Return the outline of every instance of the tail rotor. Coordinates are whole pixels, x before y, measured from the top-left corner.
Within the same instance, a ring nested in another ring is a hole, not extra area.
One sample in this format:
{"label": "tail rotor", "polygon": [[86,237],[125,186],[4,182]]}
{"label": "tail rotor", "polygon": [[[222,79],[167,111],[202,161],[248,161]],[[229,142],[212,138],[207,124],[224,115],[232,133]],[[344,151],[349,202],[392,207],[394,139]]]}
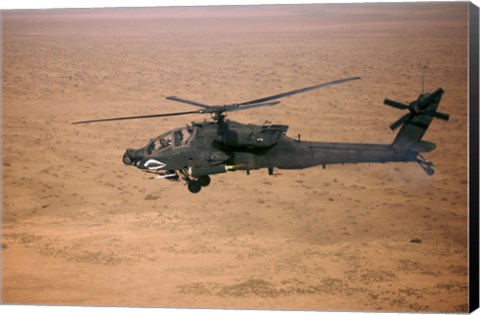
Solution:
{"label": "tail rotor", "polygon": [[426,110],[429,105],[433,102],[438,102],[439,98],[444,93],[443,89],[439,88],[434,92],[430,94],[421,94],[418,99],[412,102],[407,105],[400,102],[394,101],[389,99],[385,99],[384,102],[385,105],[390,106],[397,109],[404,110],[408,109],[409,113],[406,114],[389,126],[393,131],[416,116],[421,115],[429,116],[445,120],[449,120],[449,114],[441,113],[436,111],[432,111]]}

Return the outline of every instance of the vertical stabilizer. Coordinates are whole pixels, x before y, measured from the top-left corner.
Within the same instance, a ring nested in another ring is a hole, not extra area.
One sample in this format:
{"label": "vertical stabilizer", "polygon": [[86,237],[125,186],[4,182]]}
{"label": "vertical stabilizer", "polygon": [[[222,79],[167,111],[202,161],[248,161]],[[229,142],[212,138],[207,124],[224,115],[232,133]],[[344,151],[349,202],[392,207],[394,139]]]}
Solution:
{"label": "vertical stabilizer", "polygon": [[[418,144],[422,144],[421,140],[434,118],[439,118],[448,121],[449,115],[438,112],[436,112],[444,92],[440,87],[439,89],[432,93],[428,93],[420,94],[417,100],[412,102],[408,105],[386,99],[384,104],[400,109],[407,109],[410,111],[390,126],[392,130],[393,130],[401,126],[400,130],[392,144],[395,150],[400,152],[408,150],[413,146],[422,147]],[[435,148],[431,145],[431,149]]]}

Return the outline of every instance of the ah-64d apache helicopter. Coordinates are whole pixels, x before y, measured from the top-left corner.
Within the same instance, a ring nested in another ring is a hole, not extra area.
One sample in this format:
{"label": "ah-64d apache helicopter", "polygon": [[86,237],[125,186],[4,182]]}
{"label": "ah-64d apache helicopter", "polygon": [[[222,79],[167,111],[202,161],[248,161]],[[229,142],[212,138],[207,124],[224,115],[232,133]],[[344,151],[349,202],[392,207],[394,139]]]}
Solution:
{"label": "ah-64d apache helicopter", "polygon": [[359,79],[359,77],[350,77],[241,103],[213,106],[172,96],[167,99],[200,107],[200,110],[173,113],[99,119],[75,122],[74,124],[149,118],[194,114],[211,114],[213,121],[195,122],[185,127],[172,130],[150,140],[145,147],[138,149],[127,149],[123,157],[123,164],[131,165],[150,173],[154,173],[156,178],[164,178],[177,181],[181,179],[187,182],[190,193],[198,193],[202,186],[210,185],[210,175],[239,170],[251,171],[265,167],[272,176],[274,168],[283,169],[302,169],[313,166],[340,163],[354,163],[417,162],[428,175],[434,175],[433,163],[425,159],[421,154],[435,149],[435,144],[421,140],[434,117],[447,120],[450,116],[436,111],[444,91],[440,88],[432,93],[423,93],[414,101],[408,105],[385,98],[384,104],[409,112],[392,124],[390,128],[394,130],[402,126],[392,144],[369,144],[314,142],[304,141],[286,136],[288,125],[262,125],[244,124],[226,119],[227,112],[277,105],[279,101],[273,100],[316,89]]}

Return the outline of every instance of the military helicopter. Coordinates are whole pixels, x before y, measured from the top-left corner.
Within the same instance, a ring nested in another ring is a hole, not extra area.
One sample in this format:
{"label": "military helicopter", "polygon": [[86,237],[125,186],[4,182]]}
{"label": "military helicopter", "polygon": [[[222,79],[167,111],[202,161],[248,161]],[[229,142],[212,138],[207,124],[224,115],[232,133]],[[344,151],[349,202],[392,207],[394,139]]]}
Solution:
{"label": "military helicopter", "polygon": [[137,149],[128,148],[123,156],[123,163],[153,174],[155,178],[163,178],[174,181],[185,180],[190,192],[197,193],[211,182],[210,175],[243,170],[248,174],[253,170],[267,167],[269,175],[273,175],[275,169],[302,169],[318,165],[355,163],[417,162],[428,175],[434,175],[434,167],[432,162],[423,157],[422,153],[429,152],[435,149],[435,144],[421,139],[434,118],[449,120],[449,115],[436,111],[444,91],[440,88],[432,93],[421,93],[416,100],[406,104],[385,98],[384,104],[400,110],[409,110],[406,114],[389,126],[393,130],[402,127],[391,144],[372,144],[312,142],[286,136],[288,125],[273,124],[257,125],[240,123],[226,119],[226,113],[243,110],[278,105],[277,99],[313,90],[360,79],[360,77],[350,77],[240,103],[213,106],[173,96],[167,97],[168,100],[179,102],[199,107],[199,110],[170,113],[89,120],[74,122],[78,124],[196,114],[211,114],[212,121],[197,122],[166,132],[150,140],[145,147]]}

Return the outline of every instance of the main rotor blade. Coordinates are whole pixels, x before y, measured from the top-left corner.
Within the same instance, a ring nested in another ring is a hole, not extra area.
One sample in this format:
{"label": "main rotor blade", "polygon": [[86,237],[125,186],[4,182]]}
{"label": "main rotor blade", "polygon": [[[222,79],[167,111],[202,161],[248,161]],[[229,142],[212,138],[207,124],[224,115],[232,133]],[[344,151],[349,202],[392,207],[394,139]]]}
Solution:
{"label": "main rotor blade", "polygon": [[180,98],[175,96],[168,96],[170,97],[166,97],[166,99],[170,100],[184,103],[200,107],[204,108],[208,108],[211,106],[204,104],[189,100]]}
{"label": "main rotor blade", "polygon": [[264,103],[251,105],[241,106],[236,107],[232,107],[232,109],[227,109],[227,111],[236,111],[245,110],[258,107],[271,106],[272,106],[276,105],[280,103],[280,101],[276,101],[274,102]]}
{"label": "main rotor blade", "polygon": [[390,126],[391,130],[395,130],[396,129],[404,123],[408,121],[414,115],[411,113],[407,113],[391,125]]}
{"label": "main rotor blade", "polygon": [[296,94],[301,93],[320,88],[328,86],[342,83],[354,80],[362,79],[359,77],[349,77],[351,78],[347,78],[333,81],[316,85],[300,89],[287,92],[262,98],[237,104],[235,105],[247,105],[261,103],[272,100]]}
{"label": "main rotor blade", "polygon": [[385,99],[384,102],[384,104],[392,107],[404,110],[409,108],[409,106],[399,102],[394,101],[389,99]]}
{"label": "main rotor blade", "polygon": [[427,106],[436,98],[444,93],[444,91],[441,87],[434,92],[426,97],[425,99],[421,100],[418,106],[423,109],[423,108]]}
{"label": "main rotor blade", "polygon": [[175,113],[157,114],[151,115],[133,116],[123,117],[111,118],[101,119],[89,120],[73,122],[72,124],[81,124],[99,122],[115,121],[122,120],[140,119],[151,118],[161,117],[172,116],[185,115],[189,114],[202,113],[201,109],[200,111],[195,111],[179,112]]}
{"label": "main rotor blade", "polygon": [[450,115],[439,112],[422,112],[422,114],[435,117],[440,119],[445,120],[447,121],[449,118],[449,116]]}

